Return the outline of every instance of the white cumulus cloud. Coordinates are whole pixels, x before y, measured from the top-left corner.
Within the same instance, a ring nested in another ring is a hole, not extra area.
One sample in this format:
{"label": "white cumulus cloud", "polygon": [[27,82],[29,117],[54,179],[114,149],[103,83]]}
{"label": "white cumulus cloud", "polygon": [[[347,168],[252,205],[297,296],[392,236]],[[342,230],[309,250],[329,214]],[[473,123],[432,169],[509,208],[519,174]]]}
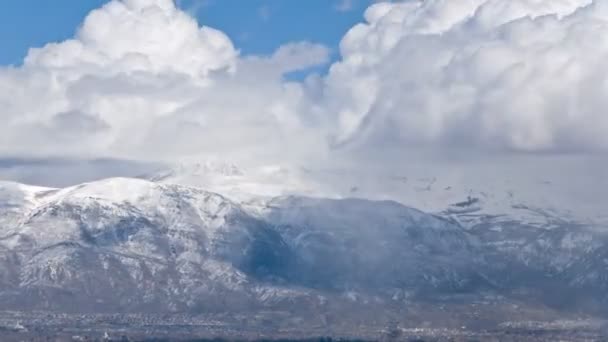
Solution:
{"label": "white cumulus cloud", "polygon": [[241,157],[253,158],[267,156],[274,158],[291,158],[306,151],[298,146],[315,146],[314,130],[303,119],[311,110],[301,85],[282,81],[284,73],[327,62],[329,50],[319,45],[305,42],[289,44],[279,48],[274,55],[263,57],[241,56],[228,37],[220,31],[198,24],[196,20],[175,6],[173,0],[113,0],[88,15],[74,38],[30,50],[21,67],[0,68],[0,118],[4,124],[0,126],[0,155],[35,156],[106,157],[162,160],[191,154],[216,155],[237,159]]}
{"label": "white cumulus cloud", "polygon": [[608,116],[605,112],[608,102],[608,3],[600,0],[562,0],[556,1],[534,0],[426,0],[373,4],[365,13],[366,22],[353,27],[344,37],[340,47],[342,60],[333,65],[326,79],[325,101],[331,113],[336,113],[334,140],[340,144],[353,144],[367,148],[390,141],[393,146],[434,145],[458,145],[532,151],[594,150],[608,148]]}
{"label": "white cumulus cloud", "polygon": [[228,37],[220,31],[207,27],[200,27],[195,19],[175,7],[172,0],[126,0],[110,2],[103,7],[91,12],[85,20],[75,39],[48,45],[40,49],[32,49],[25,60],[26,67],[40,67],[54,69],[79,67],[89,71],[94,68],[100,68],[106,72],[132,72],[137,71],[160,72],[173,71],[195,76],[204,76],[213,71],[234,68],[237,52]]}

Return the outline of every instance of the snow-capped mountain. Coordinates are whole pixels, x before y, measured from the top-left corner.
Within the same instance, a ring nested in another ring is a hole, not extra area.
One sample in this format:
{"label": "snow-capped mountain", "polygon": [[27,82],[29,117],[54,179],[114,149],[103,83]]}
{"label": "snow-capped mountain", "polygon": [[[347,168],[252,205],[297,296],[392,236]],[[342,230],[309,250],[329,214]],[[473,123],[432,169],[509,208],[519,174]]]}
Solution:
{"label": "snow-capped mountain", "polygon": [[[262,222],[249,216],[236,205],[219,195],[196,189],[177,186],[165,186],[134,179],[109,179],[102,181],[64,189],[48,190],[11,185],[10,197],[3,201],[14,213],[16,205],[22,204],[21,217],[13,219],[1,229],[0,248],[12,273],[4,278],[12,290],[3,292],[3,301],[12,301],[21,298],[14,293],[28,292],[29,299],[51,306],[64,295],[74,297],[90,304],[111,305],[125,307],[153,304],[173,308],[182,305],[193,305],[198,291],[233,291],[248,282],[243,270],[256,275],[266,265],[274,262],[269,253],[277,253],[276,258],[282,257],[280,246],[265,245],[281,239],[279,235]],[[258,252],[270,258],[262,263],[256,263]],[[270,276],[275,269],[264,269]],[[31,199],[25,203],[21,198]]]}
{"label": "snow-capped mountain", "polygon": [[[553,222],[551,226],[519,221],[515,218],[495,220],[491,215],[467,226],[453,213],[427,213],[395,202],[357,199],[329,199],[291,195],[273,197],[248,195],[241,201],[199,188],[131,178],[112,178],[60,189],[42,188],[7,182],[0,183],[0,308],[7,309],[23,308],[77,311],[150,311],[239,312],[265,309],[287,309],[314,315],[319,312],[358,312],[372,304],[388,315],[419,300],[433,301],[458,295],[487,296],[553,306],[561,304],[566,297],[590,310],[602,311],[608,280],[605,276],[608,237],[598,226],[575,224],[566,220]],[[600,303],[589,308],[589,302]]]}
{"label": "snow-capped mountain", "polygon": [[[311,301],[328,291],[409,289],[413,291],[427,288],[444,289],[464,288],[480,278],[472,263],[476,246],[469,235],[456,225],[395,203],[378,203],[363,201],[329,201],[298,198],[280,198],[267,203],[264,212],[251,213],[240,205],[220,195],[196,188],[155,183],[138,179],[115,178],[62,189],[35,188],[11,183],[2,183],[2,207],[4,220],[0,232],[3,289],[0,293],[0,304],[6,307],[79,308],[182,310],[200,309],[211,310],[221,303],[232,301],[234,306],[245,305],[254,306],[302,297]],[[370,248],[384,248],[384,253],[370,253]],[[379,273],[373,277],[368,274],[374,270]]]}

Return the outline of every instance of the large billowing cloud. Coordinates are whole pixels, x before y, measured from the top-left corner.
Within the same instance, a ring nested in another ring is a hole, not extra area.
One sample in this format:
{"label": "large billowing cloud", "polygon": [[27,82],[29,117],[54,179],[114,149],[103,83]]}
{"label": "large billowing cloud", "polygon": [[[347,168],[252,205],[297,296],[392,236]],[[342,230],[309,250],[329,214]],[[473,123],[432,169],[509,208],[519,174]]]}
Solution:
{"label": "large billowing cloud", "polygon": [[195,20],[176,8],[172,0],[127,0],[122,2],[113,1],[89,14],[75,39],[56,44],[50,44],[40,49],[31,49],[24,63],[28,67],[39,67],[53,69],[71,69],[80,68],[80,73],[92,73],[97,69],[105,73],[134,72],[140,71],[158,73],[174,71],[197,77],[203,77],[214,71],[233,68],[236,61],[237,53],[228,37],[221,32],[208,27],[200,27]]}
{"label": "large billowing cloud", "polygon": [[312,110],[299,84],[282,82],[283,73],[327,62],[328,49],[319,45],[303,42],[289,44],[278,49],[274,55],[266,57],[241,56],[228,37],[220,31],[199,25],[196,20],[177,8],[172,0],[114,0],[89,14],[73,39],[30,50],[21,67],[0,68],[0,120],[0,154],[23,156],[109,157],[160,160],[192,154],[223,156],[229,158],[269,156],[276,158],[298,155],[298,151],[306,152],[301,146],[314,146],[316,133],[303,118]]}
{"label": "large billowing cloud", "polygon": [[176,7],[172,0],[115,0],[90,13],[73,39],[30,50],[22,66],[0,68],[0,155],[107,157],[159,160],[193,154],[240,159],[270,159],[307,164],[320,155],[354,150],[364,154],[389,147],[396,150],[413,146],[459,146],[533,151],[594,150],[608,148],[608,116],[603,112],[608,106],[608,2],[600,0],[432,0],[374,4],[365,13],[366,22],[351,28],[340,44],[341,59],[330,67],[328,75],[317,75],[302,82],[285,82],[285,73],[328,62],[328,48],[302,41],[285,45],[270,56],[243,56],[224,33],[204,26]]}
{"label": "large billowing cloud", "polygon": [[367,148],[389,142],[394,146],[428,145],[453,146],[458,145],[529,151],[550,151],[608,149],[608,116],[605,111],[608,103],[608,2],[587,0],[427,0],[375,4],[365,14],[366,22],[351,29],[341,42],[342,61],[333,65],[326,81],[326,100],[331,112],[337,113],[335,143]]}

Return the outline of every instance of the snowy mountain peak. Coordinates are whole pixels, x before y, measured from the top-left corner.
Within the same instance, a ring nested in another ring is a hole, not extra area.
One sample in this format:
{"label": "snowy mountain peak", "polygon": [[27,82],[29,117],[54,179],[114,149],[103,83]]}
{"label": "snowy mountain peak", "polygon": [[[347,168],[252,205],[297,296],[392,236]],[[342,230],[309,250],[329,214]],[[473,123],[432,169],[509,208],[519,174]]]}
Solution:
{"label": "snowy mountain peak", "polygon": [[310,192],[311,186],[304,180],[296,169],[291,169],[278,165],[264,165],[246,168],[240,167],[233,163],[211,159],[199,161],[195,159],[182,161],[166,165],[166,167],[155,172],[141,177],[147,180],[165,184],[178,184],[197,187],[224,194],[232,199],[239,201],[259,196],[271,197],[293,193],[306,194]]}
{"label": "snowy mountain peak", "polygon": [[237,177],[244,176],[244,172],[240,167],[233,163],[214,159],[205,159],[201,160],[193,159],[184,159],[171,164],[167,169],[161,170],[156,174],[149,175],[150,180],[155,181],[162,181],[166,179],[174,177],[189,178],[193,179],[197,178],[216,177]]}

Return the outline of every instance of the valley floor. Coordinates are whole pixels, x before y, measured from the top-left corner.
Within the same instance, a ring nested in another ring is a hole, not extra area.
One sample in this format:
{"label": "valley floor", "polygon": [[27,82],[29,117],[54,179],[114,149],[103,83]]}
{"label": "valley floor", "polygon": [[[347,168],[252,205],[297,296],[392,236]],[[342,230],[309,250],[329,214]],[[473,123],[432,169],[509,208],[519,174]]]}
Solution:
{"label": "valley floor", "polygon": [[67,314],[40,312],[6,312],[0,312],[0,340],[8,342],[15,341],[199,341],[322,341],[523,341],[604,341],[608,339],[608,321],[586,319],[545,322],[524,321],[516,322],[505,322],[493,328],[481,329],[470,329],[464,326],[459,328],[444,328],[428,323],[423,327],[379,326],[353,325],[336,329],[330,326],[313,326],[303,322],[299,325],[280,321],[268,321],[269,317],[265,317],[264,313],[249,316],[229,315],[143,314]]}

